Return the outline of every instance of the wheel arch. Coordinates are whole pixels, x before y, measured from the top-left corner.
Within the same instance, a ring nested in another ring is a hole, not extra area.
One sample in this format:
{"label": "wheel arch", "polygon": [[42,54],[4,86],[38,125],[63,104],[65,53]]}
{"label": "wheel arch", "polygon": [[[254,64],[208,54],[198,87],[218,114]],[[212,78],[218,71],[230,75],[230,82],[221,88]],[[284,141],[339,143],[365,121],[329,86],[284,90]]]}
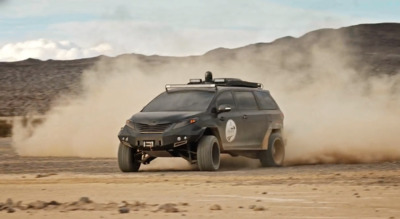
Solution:
{"label": "wheel arch", "polygon": [[220,146],[220,150],[223,151],[223,147],[220,134],[218,130],[218,128],[214,127],[206,127],[204,131],[202,136],[211,135],[215,136],[218,140],[219,146]]}
{"label": "wheel arch", "polygon": [[271,135],[275,133],[279,133],[282,137],[282,130],[280,129],[272,129]]}
{"label": "wheel arch", "polygon": [[269,128],[266,132],[262,141],[261,146],[261,150],[267,150],[268,148],[268,146],[271,136],[276,133],[280,134],[282,137],[282,132],[280,128]]}
{"label": "wheel arch", "polygon": [[287,140],[285,136],[284,130],[280,129],[273,129],[271,133],[271,135],[275,133],[279,133],[282,139],[282,144],[283,142],[284,147],[286,147],[287,141]]}

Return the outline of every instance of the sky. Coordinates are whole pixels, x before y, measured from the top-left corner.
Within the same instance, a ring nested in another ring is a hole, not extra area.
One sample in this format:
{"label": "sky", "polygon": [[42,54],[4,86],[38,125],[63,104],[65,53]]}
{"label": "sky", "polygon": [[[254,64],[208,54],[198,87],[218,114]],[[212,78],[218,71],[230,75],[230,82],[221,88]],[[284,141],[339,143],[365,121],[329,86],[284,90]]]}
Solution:
{"label": "sky", "polygon": [[298,37],[310,31],[322,28],[336,28],[364,23],[400,22],[400,1],[396,0],[236,0],[124,0],[62,0],[0,0],[0,61],[14,61],[35,58],[43,60],[54,59],[63,60],[90,57],[101,55],[115,56],[126,53],[135,53],[148,55],[182,56],[203,54],[208,51],[219,47],[234,48],[260,42],[270,42],[278,38],[288,36]]}

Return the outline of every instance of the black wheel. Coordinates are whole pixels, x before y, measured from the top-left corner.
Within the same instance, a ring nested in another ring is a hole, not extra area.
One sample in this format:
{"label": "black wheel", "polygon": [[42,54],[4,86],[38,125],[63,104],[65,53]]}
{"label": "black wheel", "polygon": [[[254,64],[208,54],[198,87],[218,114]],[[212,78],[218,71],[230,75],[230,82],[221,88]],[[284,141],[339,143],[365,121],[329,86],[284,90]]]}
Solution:
{"label": "black wheel", "polygon": [[118,161],[119,167],[122,172],[137,172],[139,169],[141,164],[137,159],[137,154],[136,154],[134,149],[131,148],[120,143],[118,153]]}
{"label": "black wheel", "polygon": [[274,133],[269,137],[268,146],[268,150],[262,151],[260,153],[260,161],[262,166],[265,167],[279,167],[283,165],[284,158],[285,154],[285,149],[283,141],[281,136],[280,133]]}
{"label": "black wheel", "polygon": [[200,170],[203,171],[214,171],[219,169],[220,163],[220,150],[218,140],[215,136],[209,135],[211,136],[203,136],[200,140],[197,149],[197,164]]}

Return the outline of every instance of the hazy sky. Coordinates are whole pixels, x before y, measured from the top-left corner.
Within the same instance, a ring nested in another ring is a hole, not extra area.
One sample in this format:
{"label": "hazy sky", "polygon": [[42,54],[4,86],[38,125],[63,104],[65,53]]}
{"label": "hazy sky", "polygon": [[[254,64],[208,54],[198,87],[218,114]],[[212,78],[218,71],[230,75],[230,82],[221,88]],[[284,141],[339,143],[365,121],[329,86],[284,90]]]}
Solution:
{"label": "hazy sky", "polygon": [[94,56],[104,54],[112,56],[124,53],[139,53],[147,55],[155,54],[176,56],[193,55],[199,55],[218,47],[234,48],[257,42],[269,42],[288,35],[298,37],[309,31],[321,28],[335,28],[362,23],[400,22],[400,1],[396,0],[269,0],[159,0],[115,0],[111,1],[101,0],[0,0],[0,60],[6,61],[21,60],[30,57],[44,59],[71,59]]}

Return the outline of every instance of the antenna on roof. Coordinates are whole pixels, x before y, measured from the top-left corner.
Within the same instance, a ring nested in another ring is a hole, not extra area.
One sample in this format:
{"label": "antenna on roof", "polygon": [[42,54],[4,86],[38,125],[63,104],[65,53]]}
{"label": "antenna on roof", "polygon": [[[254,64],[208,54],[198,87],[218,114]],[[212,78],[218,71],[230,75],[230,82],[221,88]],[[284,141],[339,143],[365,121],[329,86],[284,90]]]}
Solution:
{"label": "antenna on roof", "polygon": [[205,73],[205,82],[208,83],[212,83],[213,81],[213,79],[212,72],[208,71]]}

